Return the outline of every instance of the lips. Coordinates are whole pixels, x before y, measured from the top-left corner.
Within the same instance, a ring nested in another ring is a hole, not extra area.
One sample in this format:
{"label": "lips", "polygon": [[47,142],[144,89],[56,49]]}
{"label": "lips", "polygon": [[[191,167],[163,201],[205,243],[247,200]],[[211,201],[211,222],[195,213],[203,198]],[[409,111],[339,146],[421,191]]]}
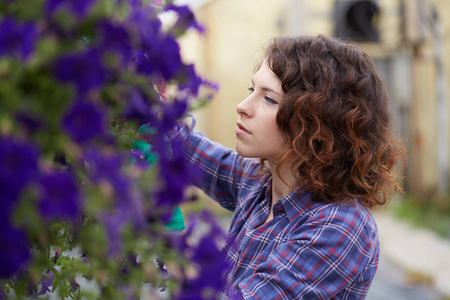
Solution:
{"label": "lips", "polygon": [[240,122],[237,122],[237,127],[238,127],[236,131],[236,133],[241,134],[245,133],[247,134],[251,134],[251,132],[246,129]]}

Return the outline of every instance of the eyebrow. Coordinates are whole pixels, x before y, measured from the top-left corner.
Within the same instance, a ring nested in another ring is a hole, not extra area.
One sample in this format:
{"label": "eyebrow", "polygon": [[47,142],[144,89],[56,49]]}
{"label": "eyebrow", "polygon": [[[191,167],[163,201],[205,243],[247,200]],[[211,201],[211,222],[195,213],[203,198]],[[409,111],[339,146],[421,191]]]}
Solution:
{"label": "eyebrow", "polygon": [[[281,94],[275,91],[270,88],[266,87],[261,87],[261,90],[268,92],[272,92],[280,96],[282,96]],[[254,85],[254,81],[252,78],[251,80],[253,87],[255,84]]]}

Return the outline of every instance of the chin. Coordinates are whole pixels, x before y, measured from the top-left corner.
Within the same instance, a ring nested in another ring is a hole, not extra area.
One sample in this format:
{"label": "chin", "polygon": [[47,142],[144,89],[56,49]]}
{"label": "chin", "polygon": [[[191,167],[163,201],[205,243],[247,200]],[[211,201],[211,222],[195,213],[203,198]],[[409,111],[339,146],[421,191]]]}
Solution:
{"label": "chin", "polygon": [[237,144],[235,146],[236,151],[240,156],[245,157],[249,157],[245,154],[247,154],[245,150]]}
{"label": "chin", "polygon": [[236,146],[236,152],[241,156],[247,158],[258,158],[258,156],[257,156],[253,153],[252,152],[245,149],[239,148],[241,147]]}

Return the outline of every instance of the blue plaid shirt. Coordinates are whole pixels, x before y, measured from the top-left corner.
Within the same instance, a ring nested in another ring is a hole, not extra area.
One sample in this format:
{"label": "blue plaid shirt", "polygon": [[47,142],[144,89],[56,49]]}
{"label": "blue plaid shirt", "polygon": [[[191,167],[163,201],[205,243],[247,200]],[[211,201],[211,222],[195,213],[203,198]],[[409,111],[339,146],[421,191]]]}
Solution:
{"label": "blue plaid shirt", "polygon": [[236,293],[247,299],[364,299],[376,272],[379,256],[379,242],[376,224],[369,210],[356,201],[345,204],[330,204],[313,202],[310,195],[298,189],[285,196],[276,203],[273,209],[274,219],[264,225],[270,211],[272,179],[270,174],[258,175],[260,168],[259,160],[243,158],[234,151],[212,142],[199,133],[194,132],[190,134],[185,127],[175,135],[174,139],[184,140],[183,150],[190,162],[200,167],[206,176],[194,183],[223,207],[234,212],[224,250],[230,265],[225,274],[226,284],[223,291],[223,298],[227,298]]}

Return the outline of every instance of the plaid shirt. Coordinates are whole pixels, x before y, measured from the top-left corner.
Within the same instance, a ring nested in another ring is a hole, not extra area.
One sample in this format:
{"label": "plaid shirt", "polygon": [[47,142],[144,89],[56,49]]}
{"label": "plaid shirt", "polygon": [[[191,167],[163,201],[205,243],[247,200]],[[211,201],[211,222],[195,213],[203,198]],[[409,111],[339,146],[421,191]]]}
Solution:
{"label": "plaid shirt", "polygon": [[191,164],[199,165],[206,175],[194,183],[223,207],[234,212],[224,250],[231,265],[225,274],[226,283],[222,297],[229,298],[236,293],[247,299],[364,299],[377,269],[379,254],[379,245],[377,227],[370,212],[356,201],[345,204],[330,204],[313,202],[309,194],[298,189],[285,196],[276,203],[273,209],[274,219],[264,225],[270,211],[272,178],[270,174],[258,175],[260,168],[259,160],[251,159],[243,159],[234,151],[212,142],[199,133],[193,132],[189,135],[186,127],[173,137],[185,141],[183,150]]}

